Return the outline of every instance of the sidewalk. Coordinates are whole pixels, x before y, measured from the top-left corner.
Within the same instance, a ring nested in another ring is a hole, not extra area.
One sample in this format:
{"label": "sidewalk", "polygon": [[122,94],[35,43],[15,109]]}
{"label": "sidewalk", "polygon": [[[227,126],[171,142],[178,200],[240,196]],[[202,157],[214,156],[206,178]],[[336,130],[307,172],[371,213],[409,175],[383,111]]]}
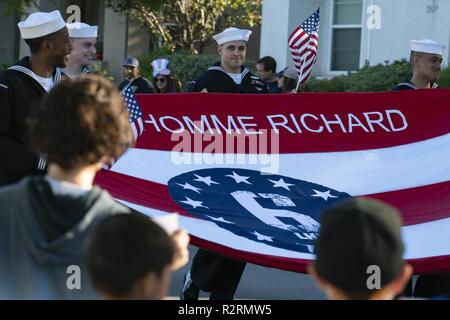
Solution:
{"label": "sidewalk", "polygon": [[[247,264],[246,268],[237,291],[235,298],[242,299],[295,300],[325,299],[325,295],[320,290],[316,288],[312,280],[308,275],[259,266],[252,264]],[[168,296],[174,299],[179,299],[179,293],[182,283],[184,275],[190,265],[190,262],[186,267],[174,273],[172,277],[171,285]],[[195,246],[189,246],[191,260],[197,249]],[[202,293],[200,298],[206,298],[210,295],[207,293]]]}

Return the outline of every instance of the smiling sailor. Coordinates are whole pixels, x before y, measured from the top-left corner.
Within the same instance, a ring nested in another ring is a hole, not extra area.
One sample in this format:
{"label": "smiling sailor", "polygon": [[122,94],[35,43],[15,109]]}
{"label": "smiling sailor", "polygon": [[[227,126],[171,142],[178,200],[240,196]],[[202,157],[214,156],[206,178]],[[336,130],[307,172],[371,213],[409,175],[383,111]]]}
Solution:
{"label": "smiling sailor", "polygon": [[68,23],[67,26],[69,33],[70,41],[73,47],[72,51],[68,57],[68,62],[66,68],[62,71],[71,78],[74,78],[82,74],[90,72],[89,68],[96,54],[96,49],[98,26],[91,26],[85,23],[76,22],[74,23]]}
{"label": "smiling sailor", "polygon": [[31,108],[55,85],[60,81],[62,73],[59,68],[66,67],[67,57],[72,48],[65,22],[62,18],[60,12],[56,10],[51,12],[35,12],[28,16],[25,20],[18,23],[22,39],[26,42],[30,49],[31,55],[25,57],[5,71],[0,74],[0,186],[6,185],[15,182],[28,175],[45,173],[46,163],[45,156],[34,153],[25,138],[26,130],[25,120]]}

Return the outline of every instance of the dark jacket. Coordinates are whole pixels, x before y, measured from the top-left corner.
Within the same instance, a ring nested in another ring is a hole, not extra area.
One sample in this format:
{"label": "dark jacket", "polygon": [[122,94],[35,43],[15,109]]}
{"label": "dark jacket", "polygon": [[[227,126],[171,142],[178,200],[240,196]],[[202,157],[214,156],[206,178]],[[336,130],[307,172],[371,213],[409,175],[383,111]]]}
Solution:
{"label": "dark jacket", "polygon": [[225,93],[268,93],[267,87],[262,80],[251,72],[250,70],[243,66],[241,67],[242,79],[241,84],[237,85],[229,75],[220,67],[220,63],[216,63],[188,85],[187,92],[200,92],[206,88],[208,92]]}
{"label": "dark jacket", "polygon": [[[417,88],[411,81],[407,80],[400,83],[393,89],[394,91],[409,90],[416,90]],[[438,84],[434,82],[431,83],[431,88],[439,88]]]}
{"label": "dark jacket", "polygon": [[[31,70],[29,57],[25,57],[10,68],[1,72],[0,77],[0,186],[15,182],[28,175],[43,173],[45,170],[45,163],[30,147],[26,140],[26,119],[31,108],[35,106],[46,92],[39,82],[33,78],[34,73]],[[61,74],[59,70],[56,70],[53,74],[54,83],[60,82]],[[11,69],[16,68],[20,70]]]}
{"label": "dark jacket", "polygon": [[154,90],[152,85],[150,81],[147,79],[143,77],[138,77],[140,78],[133,79],[130,84],[130,80],[125,80],[120,84],[119,89],[121,91],[128,86],[130,86],[134,94],[135,93],[154,93]]}

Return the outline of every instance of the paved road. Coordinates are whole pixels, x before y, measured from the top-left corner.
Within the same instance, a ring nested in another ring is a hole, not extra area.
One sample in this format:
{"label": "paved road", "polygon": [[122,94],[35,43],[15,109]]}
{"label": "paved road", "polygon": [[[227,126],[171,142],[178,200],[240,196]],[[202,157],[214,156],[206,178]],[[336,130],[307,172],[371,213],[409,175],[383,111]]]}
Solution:
{"label": "paved road", "polygon": [[[275,300],[282,299],[287,300],[310,299],[326,299],[321,291],[316,288],[311,278],[307,275],[270,268],[260,266],[252,264],[247,264],[246,268],[237,291],[235,299],[266,299]],[[190,263],[186,267],[178,271],[173,274],[171,287],[169,291],[169,296],[174,297],[178,297],[184,275]],[[192,259],[196,251],[196,247],[190,245],[190,258]],[[208,293],[202,293],[202,297],[208,297]]]}

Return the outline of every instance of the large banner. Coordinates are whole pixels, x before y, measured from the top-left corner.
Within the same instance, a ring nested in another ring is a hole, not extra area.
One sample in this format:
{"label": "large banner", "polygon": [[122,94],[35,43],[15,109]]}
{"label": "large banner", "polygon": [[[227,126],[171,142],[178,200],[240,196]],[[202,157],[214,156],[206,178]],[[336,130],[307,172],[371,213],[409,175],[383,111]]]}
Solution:
{"label": "large banner", "polygon": [[95,181],[124,204],[151,216],[177,212],[180,216],[180,224],[190,232],[193,244],[239,259],[267,266],[302,272],[314,256],[314,241],[320,227],[320,215],[325,207],[350,196],[365,196],[380,199],[398,208],[402,213],[404,224],[402,231],[406,249],[404,257],[412,263],[417,273],[450,269],[450,90],[438,89],[397,92],[371,93],[307,93],[280,95],[241,95],[204,93],[136,95],[140,108],[133,117],[137,144],[115,162],[110,171],[101,171]]}

